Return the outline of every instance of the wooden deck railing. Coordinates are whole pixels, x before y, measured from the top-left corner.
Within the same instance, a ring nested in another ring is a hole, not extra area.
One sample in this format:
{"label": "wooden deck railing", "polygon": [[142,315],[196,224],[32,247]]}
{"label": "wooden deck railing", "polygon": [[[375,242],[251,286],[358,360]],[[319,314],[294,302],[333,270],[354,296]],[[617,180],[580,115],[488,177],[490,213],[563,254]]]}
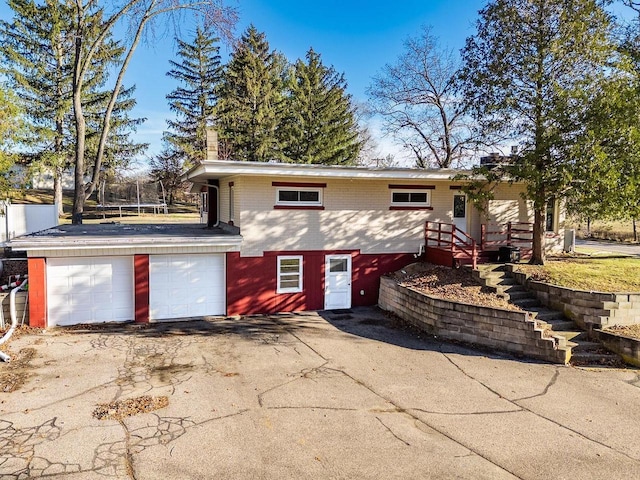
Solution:
{"label": "wooden deck railing", "polygon": [[481,249],[485,251],[498,250],[503,246],[508,246],[519,247],[522,249],[531,249],[533,240],[533,224],[524,222],[509,222],[504,224],[490,223],[481,225]]}
{"label": "wooden deck railing", "polygon": [[425,224],[425,246],[427,250],[431,247],[450,251],[452,259],[461,258],[466,258],[470,259],[474,270],[477,264],[478,252],[475,240],[466,233],[457,228],[454,224],[427,221]]}

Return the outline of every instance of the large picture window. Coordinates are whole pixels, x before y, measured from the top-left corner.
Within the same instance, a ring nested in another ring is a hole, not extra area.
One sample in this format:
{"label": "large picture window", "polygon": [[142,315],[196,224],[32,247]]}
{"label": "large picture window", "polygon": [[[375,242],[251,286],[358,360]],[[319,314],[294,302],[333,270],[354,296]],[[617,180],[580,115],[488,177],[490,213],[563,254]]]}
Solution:
{"label": "large picture window", "polygon": [[302,256],[277,256],[277,293],[293,293],[302,291],[302,264],[303,266]]}

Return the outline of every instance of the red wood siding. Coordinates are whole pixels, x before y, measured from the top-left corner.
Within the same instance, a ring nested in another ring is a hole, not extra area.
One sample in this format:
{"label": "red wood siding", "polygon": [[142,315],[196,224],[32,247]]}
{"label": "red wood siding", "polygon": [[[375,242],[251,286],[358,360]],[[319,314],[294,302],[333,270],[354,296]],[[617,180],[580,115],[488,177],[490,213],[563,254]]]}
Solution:
{"label": "red wood siding", "polygon": [[[356,251],[290,251],[288,252],[268,252],[262,257],[240,257],[239,252],[227,253],[227,315],[261,314],[294,311],[320,310],[324,308],[325,255],[333,254],[352,254],[352,306],[376,305],[378,299],[379,281],[381,275],[397,270],[416,260],[412,254],[364,255]],[[277,255],[303,255],[303,291],[299,293],[277,294]]]}
{"label": "red wood siding", "polygon": [[[373,254],[359,254],[353,258],[352,273],[352,306],[368,306],[377,304],[381,276],[398,270],[408,265],[417,261],[413,254],[400,253],[379,255]],[[364,290],[365,294],[361,295],[360,290]]]}
{"label": "red wood siding", "polygon": [[149,323],[149,255],[141,255],[134,255],[134,264],[135,314],[135,323]]}
{"label": "red wood siding", "polygon": [[46,283],[46,262],[44,258],[28,258],[29,289],[29,325],[33,327],[46,328],[47,320]]}

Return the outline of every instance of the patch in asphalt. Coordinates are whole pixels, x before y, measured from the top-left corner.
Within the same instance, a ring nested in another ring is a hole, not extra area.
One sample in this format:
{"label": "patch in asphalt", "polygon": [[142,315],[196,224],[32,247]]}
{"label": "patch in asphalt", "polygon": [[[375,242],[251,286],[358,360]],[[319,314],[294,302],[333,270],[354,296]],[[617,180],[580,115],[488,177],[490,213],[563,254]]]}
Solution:
{"label": "patch in asphalt", "polygon": [[103,404],[99,404],[93,412],[93,416],[100,420],[120,420],[124,418],[142,413],[146,413],[164,408],[168,405],[168,397],[164,396],[154,397],[146,395],[138,397]]}

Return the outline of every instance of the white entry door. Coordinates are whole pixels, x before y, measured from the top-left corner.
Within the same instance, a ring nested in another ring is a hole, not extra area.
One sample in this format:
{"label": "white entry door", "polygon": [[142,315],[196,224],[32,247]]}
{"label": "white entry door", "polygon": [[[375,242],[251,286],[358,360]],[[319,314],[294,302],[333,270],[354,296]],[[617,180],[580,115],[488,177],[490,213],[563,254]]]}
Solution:
{"label": "white entry door", "polygon": [[467,229],[467,202],[466,195],[462,194],[455,194],[453,198],[453,222],[456,227],[460,230],[466,233]]}
{"label": "white entry door", "polygon": [[351,308],[351,255],[327,255],[325,262],[325,309],[330,310],[332,309]]}

